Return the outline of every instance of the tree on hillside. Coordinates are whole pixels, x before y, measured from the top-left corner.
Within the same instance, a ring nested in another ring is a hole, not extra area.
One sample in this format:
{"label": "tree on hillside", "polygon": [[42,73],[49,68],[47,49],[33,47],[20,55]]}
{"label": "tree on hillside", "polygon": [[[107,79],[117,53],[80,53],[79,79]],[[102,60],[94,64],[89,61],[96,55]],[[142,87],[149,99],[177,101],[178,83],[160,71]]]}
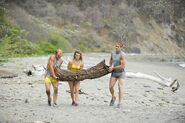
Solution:
{"label": "tree on hillside", "polygon": [[0,38],[2,38],[7,34],[8,30],[8,28],[6,26],[7,22],[6,21],[6,16],[5,18],[6,14],[5,1],[6,0],[2,0],[1,2],[0,0]]}

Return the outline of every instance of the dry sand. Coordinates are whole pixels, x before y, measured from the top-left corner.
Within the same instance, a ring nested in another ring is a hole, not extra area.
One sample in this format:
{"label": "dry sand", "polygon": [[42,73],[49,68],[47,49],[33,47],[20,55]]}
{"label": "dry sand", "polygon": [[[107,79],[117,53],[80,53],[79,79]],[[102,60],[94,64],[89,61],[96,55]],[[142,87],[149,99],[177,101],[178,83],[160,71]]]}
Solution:
{"label": "dry sand", "polygon": [[[110,107],[109,104],[111,97],[109,91],[109,82],[110,74],[94,80],[85,80],[81,82],[80,89],[87,94],[79,94],[79,106],[77,107],[71,106],[71,101],[70,94],[65,91],[69,89],[68,83],[64,82],[59,85],[59,90],[57,102],[59,106],[57,107],[47,106],[47,98],[45,93],[44,78],[43,76],[28,76],[22,71],[25,69],[31,69],[32,64],[39,65],[46,65],[48,57],[17,58],[9,59],[9,61],[2,66],[0,66],[0,76],[14,73],[18,75],[18,77],[7,79],[0,78],[0,122],[34,122],[38,121],[59,123],[63,122],[78,123],[78,122],[85,123],[103,122],[107,123],[112,122],[159,122],[178,122],[182,123],[185,122],[185,68],[180,68],[177,64],[165,62],[161,62],[149,60],[135,60],[132,56],[128,56],[126,66],[126,70],[132,72],[142,72],[147,74],[154,75],[154,70],[166,77],[172,77],[172,79],[178,78],[181,87],[174,93],[168,87],[164,87],[152,81],[148,80],[132,78],[126,78],[123,87],[124,92],[122,101],[122,105],[120,109],[116,108],[118,101],[117,99],[114,106]],[[84,54],[84,64],[86,68],[92,66],[105,59],[107,65],[109,60],[110,54],[96,53]],[[72,54],[65,54],[64,59],[66,62],[72,58]],[[115,93],[118,100],[118,88],[116,83]],[[66,69],[66,63],[64,63],[63,68]],[[51,89],[52,95],[53,93],[53,89]]]}

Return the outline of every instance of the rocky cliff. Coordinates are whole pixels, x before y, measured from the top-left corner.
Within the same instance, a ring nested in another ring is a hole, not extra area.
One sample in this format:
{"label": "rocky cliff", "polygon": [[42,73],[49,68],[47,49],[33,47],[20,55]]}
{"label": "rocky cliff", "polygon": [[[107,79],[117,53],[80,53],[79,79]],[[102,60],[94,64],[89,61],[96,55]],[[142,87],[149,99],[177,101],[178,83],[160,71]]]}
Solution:
{"label": "rocky cliff", "polygon": [[9,10],[9,19],[12,23],[20,25],[20,27],[28,32],[26,38],[31,41],[36,42],[47,39],[49,33],[56,33],[62,36],[71,43],[74,48],[86,47],[90,51],[110,51],[115,41],[121,40],[124,44],[124,48],[126,52],[131,52],[147,54],[161,54],[180,55],[184,55],[185,49],[185,0],[131,0],[133,1],[127,0],[20,0],[6,0],[7,6]]}

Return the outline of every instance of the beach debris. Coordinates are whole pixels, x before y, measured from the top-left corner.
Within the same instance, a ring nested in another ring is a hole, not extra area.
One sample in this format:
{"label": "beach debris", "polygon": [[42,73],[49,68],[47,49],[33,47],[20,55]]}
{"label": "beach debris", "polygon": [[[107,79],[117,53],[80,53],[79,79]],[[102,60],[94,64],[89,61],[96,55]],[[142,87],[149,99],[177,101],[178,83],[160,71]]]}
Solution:
{"label": "beach debris", "polygon": [[163,88],[159,87],[156,89],[163,90]]}
{"label": "beach debris", "polygon": [[31,123],[48,123],[50,122],[38,121],[34,121]]}
{"label": "beach debris", "polygon": [[26,98],[25,103],[29,103],[28,98],[27,100]]}
{"label": "beach debris", "polygon": [[26,70],[26,69],[22,72],[26,73],[27,77],[28,76],[34,75],[33,74],[31,70]]}
{"label": "beach debris", "polygon": [[31,81],[30,83],[29,81],[28,85],[32,85]]}
{"label": "beach debris", "polygon": [[144,87],[149,88],[150,88],[152,87],[148,85],[144,85]]}
{"label": "beach debris", "polygon": [[102,88],[98,88],[96,89],[100,91],[101,89]]}
{"label": "beach debris", "polygon": [[144,97],[147,97],[147,94],[143,94]]}
{"label": "beach debris", "polygon": [[164,104],[162,103],[158,103],[158,106],[164,106]]}
{"label": "beach debris", "polygon": [[41,65],[32,65],[32,69],[27,69],[29,68],[23,70],[25,71],[22,72],[26,73],[27,76],[37,75],[41,75],[40,76],[45,74],[46,68],[45,66]]}
{"label": "beach debris", "polygon": [[145,92],[150,92],[150,90],[145,90]]}
{"label": "beach debris", "polygon": [[181,63],[183,64],[180,64],[178,65],[184,68],[185,68],[185,63]]}
{"label": "beach debris", "polygon": [[12,74],[8,75],[4,75],[0,76],[0,78],[7,79],[7,78],[11,78],[18,77],[18,75],[16,74]]}
{"label": "beach debris", "polygon": [[130,113],[132,111],[129,109],[125,109],[124,108],[123,113]]}
{"label": "beach debris", "polygon": [[[80,89],[79,90],[79,94],[83,94],[88,95],[88,94],[84,92]],[[66,90],[66,92],[71,93],[71,91],[70,90]],[[74,95],[76,93],[74,90]]]}
{"label": "beach debris", "polygon": [[158,83],[159,84],[165,87],[170,87],[173,92],[174,92],[179,89],[180,86],[178,81],[176,78],[173,82],[170,77],[169,79],[168,77],[168,79],[160,75],[159,73],[155,72],[154,73],[158,76],[156,77],[155,77],[151,75],[145,74],[140,72],[136,73],[130,72],[126,72],[126,77],[133,78],[138,78],[151,80]]}
{"label": "beach debris", "polygon": [[150,99],[150,100],[148,101],[153,102],[155,101]]}
{"label": "beach debris", "polygon": [[44,75],[46,70],[46,66],[42,65],[32,65],[33,69],[34,67],[34,72],[32,72],[36,75]]}

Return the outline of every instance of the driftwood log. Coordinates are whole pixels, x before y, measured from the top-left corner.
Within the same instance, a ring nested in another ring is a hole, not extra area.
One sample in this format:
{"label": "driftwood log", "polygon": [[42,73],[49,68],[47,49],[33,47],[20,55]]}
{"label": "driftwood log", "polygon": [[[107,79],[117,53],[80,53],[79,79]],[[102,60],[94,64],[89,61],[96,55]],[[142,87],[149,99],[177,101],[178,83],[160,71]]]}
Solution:
{"label": "driftwood log", "polygon": [[16,74],[12,74],[10,75],[6,75],[0,76],[0,78],[7,79],[7,78],[11,78],[18,77],[18,75]]}
{"label": "driftwood log", "polygon": [[179,89],[180,85],[177,79],[176,79],[172,81],[171,78],[166,78],[160,75],[159,73],[155,72],[154,72],[157,76],[157,77],[150,75],[139,72],[135,73],[131,72],[126,72],[126,77],[133,78],[138,78],[151,80],[158,83],[159,84],[165,87],[170,87],[173,92],[174,92]]}
{"label": "driftwood log", "polygon": [[[58,68],[55,69],[55,73],[58,78],[59,81],[81,81],[87,79],[93,79],[101,77],[111,72],[108,71],[109,68],[110,67],[105,64],[105,60],[102,61],[96,65],[88,69],[78,70],[80,71],[74,71],[72,72]],[[153,81],[158,83],[163,86],[170,87],[174,93],[180,86],[177,80],[177,79],[173,81],[164,77],[157,73],[156,72],[157,77],[156,77],[149,75],[138,72],[139,73],[127,72],[126,73],[126,77],[135,78],[139,78],[153,80]],[[177,84],[176,85],[176,86],[173,85]]]}
{"label": "driftwood log", "polygon": [[110,67],[105,64],[105,60],[104,60],[102,61],[96,65],[88,69],[85,69],[71,72],[69,71],[58,68],[55,69],[55,73],[58,78],[58,80],[63,81],[81,81],[87,79],[93,79],[101,77],[111,72],[108,71],[109,68]]}

